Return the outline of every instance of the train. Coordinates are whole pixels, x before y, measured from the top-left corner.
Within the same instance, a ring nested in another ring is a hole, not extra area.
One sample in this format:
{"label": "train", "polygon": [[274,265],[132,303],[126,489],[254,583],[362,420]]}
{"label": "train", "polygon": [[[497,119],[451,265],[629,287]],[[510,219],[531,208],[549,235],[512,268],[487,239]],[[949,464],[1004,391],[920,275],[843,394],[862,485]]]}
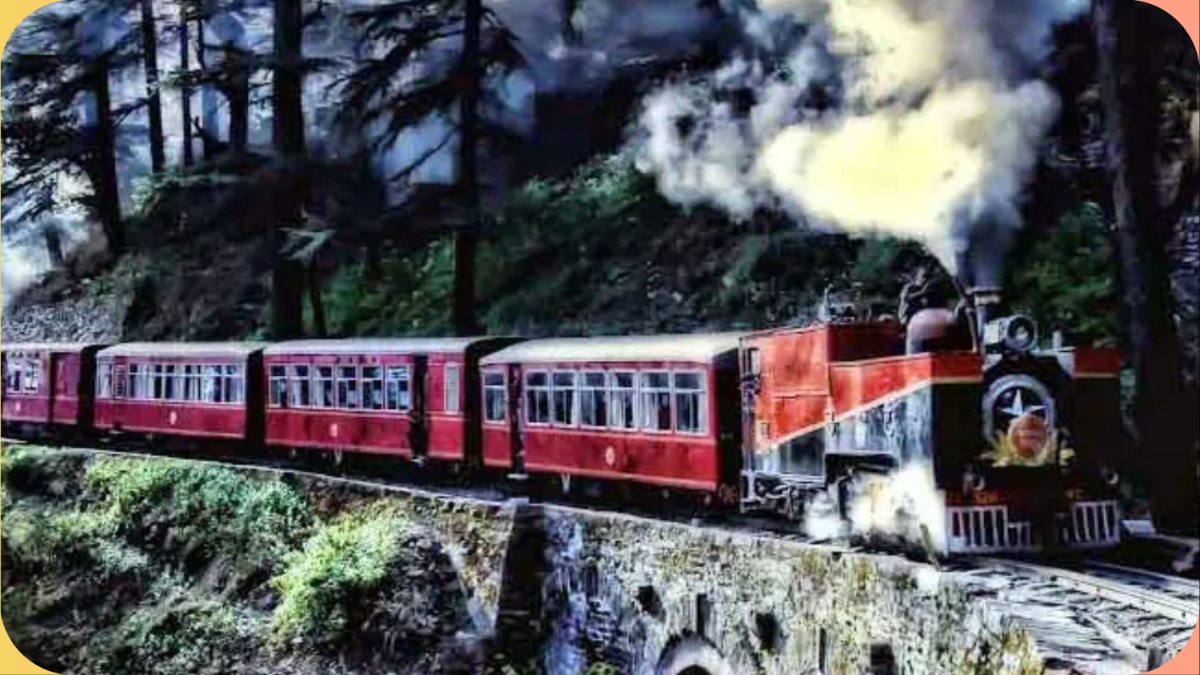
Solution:
{"label": "train", "polygon": [[80,442],[137,439],[224,448],[229,453],[280,453],[295,460],[367,456],[399,466],[445,466],[476,480],[550,483],[569,493],[586,485],[628,487],[730,510],[802,518],[818,499],[833,500],[847,519],[847,500],[861,498],[861,486],[919,465],[930,476],[939,504],[939,521],[929,525],[944,554],[973,554],[1116,546],[1120,541],[1119,479],[1112,467],[1120,447],[1119,355],[1112,350],[1041,344],[1035,322],[1021,315],[999,315],[991,292],[975,291],[969,312],[925,306],[903,320],[835,315],[811,325],[729,333],[530,339],[512,337],[331,339],[260,343],[3,344],[3,432],[7,438],[52,438]]}

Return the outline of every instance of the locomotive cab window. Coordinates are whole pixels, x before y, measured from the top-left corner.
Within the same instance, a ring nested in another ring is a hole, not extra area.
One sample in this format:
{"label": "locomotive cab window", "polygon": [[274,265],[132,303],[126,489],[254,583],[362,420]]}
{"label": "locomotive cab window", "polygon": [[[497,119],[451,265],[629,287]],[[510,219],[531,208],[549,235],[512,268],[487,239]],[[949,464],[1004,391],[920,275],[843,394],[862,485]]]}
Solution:
{"label": "locomotive cab window", "polygon": [[609,374],[609,396],[610,400],[609,415],[609,427],[621,430],[634,430],[637,426],[637,403],[635,374],[631,372],[614,372]]}
{"label": "locomotive cab window", "polygon": [[504,422],[507,417],[507,396],[505,375],[501,372],[485,372],[483,376],[484,396],[484,421],[489,422]]}
{"label": "locomotive cab window", "polygon": [[531,425],[548,425],[550,421],[550,394],[549,377],[546,372],[531,372],[526,374],[526,422]]}
{"label": "locomotive cab window", "polygon": [[459,412],[460,390],[460,370],[458,364],[446,364],[445,369],[444,394],[444,402],[443,411],[450,413],[455,413]]}
{"label": "locomotive cab window", "polygon": [[676,431],[685,434],[704,434],[707,430],[707,405],[705,391],[704,372],[676,372],[673,376],[675,414],[676,420]]}
{"label": "locomotive cab window", "polygon": [[553,420],[556,425],[563,426],[576,426],[577,419],[575,401],[576,403],[576,373],[569,371],[559,371],[552,374]]}
{"label": "locomotive cab window", "polygon": [[582,376],[580,395],[581,422],[582,426],[592,428],[601,428],[606,426],[608,422],[608,398],[605,372],[584,372]]}
{"label": "locomotive cab window", "polygon": [[362,367],[362,406],[364,410],[379,411],[384,409],[384,395],[383,372],[380,367]]}
{"label": "locomotive cab window", "polygon": [[640,385],[641,419],[640,428],[650,431],[670,431],[672,427],[670,376],[668,372],[645,372],[640,375]]}
{"label": "locomotive cab window", "polygon": [[271,366],[269,373],[269,403],[271,407],[278,408],[286,407],[287,393],[287,368],[284,366]]}
{"label": "locomotive cab window", "polygon": [[412,407],[410,370],[408,366],[393,366],[386,369],[386,406],[389,411],[409,411]]}

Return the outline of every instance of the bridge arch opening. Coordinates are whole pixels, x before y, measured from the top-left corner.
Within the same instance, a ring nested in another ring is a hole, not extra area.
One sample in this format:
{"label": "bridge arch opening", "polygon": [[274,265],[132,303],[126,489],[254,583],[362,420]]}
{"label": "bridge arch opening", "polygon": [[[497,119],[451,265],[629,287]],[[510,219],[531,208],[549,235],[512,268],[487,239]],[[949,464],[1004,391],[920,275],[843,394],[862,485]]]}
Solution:
{"label": "bridge arch opening", "polygon": [[714,645],[702,637],[692,634],[672,640],[665,648],[654,675],[737,675],[731,665]]}

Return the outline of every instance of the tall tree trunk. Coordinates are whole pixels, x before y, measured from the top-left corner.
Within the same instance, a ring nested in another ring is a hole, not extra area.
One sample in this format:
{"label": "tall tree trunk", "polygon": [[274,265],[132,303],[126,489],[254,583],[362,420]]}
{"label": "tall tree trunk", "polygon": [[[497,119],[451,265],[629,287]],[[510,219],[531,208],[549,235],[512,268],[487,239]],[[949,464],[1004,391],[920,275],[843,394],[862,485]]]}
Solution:
{"label": "tall tree trunk", "polygon": [[319,271],[315,260],[306,266],[307,285],[309,292],[309,301],[312,313],[315,336],[322,339],[327,336],[327,324],[324,310]]}
{"label": "tall tree trunk", "polygon": [[[183,165],[190,168],[194,163],[194,145],[193,141],[191,97],[192,93],[191,87],[186,82],[181,88],[183,134]],[[181,71],[185,77],[190,76],[190,29],[189,25],[190,15],[189,8],[185,4],[181,8],[180,27]]]}
{"label": "tall tree trunk", "polygon": [[479,107],[482,76],[481,69],[481,39],[483,10],[481,0],[464,0],[463,46],[460,67],[462,81],[459,116],[458,179],[463,201],[464,220],[455,235],[455,264],[453,322],[457,335],[468,336],[478,333],[475,314],[475,264],[481,205],[478,169],[479,122]]}
{"label": "tall tree trunk", "polygon": [[125,235],[122,220],[118,180],[114,122],[109,78],[110,66],[107,56],[101,56],[93,65],[93,87],[96,127],[93,131],[95,144],[93,159],[95,163],[92,175],[95,208],[107,240],[110,252],[115,255],[122,253],[125,247]]}
{"label": "tall tree trunk", "polygon": [[157,25],[154,12],[153,0],[140,0],[141,17],[142,21],[141,29],[145,76],[147,86],[150,144],[152,171],[157,174],[163,171],[166,163],[165,158],[164,137],[158,56]]}
{"label": "tall tree trunk", "polygon": [[250,79],[249,68],[247,62],[248,56],[240,52],[230,57],[236,60],[227,67],[233,68],[230,77],[230,87],[228,93],[229,115],[229,142],[234,155],[242,155],[247,152],[249,143],[250,109]]}
{"label": "tall tree trunk", "polygon": [[1159,208],[1155,183],[1159,112],[1157,84],[1160,73],[1156,46],[1144,39],[1145,8],[1128,0],[1093,0],[1093,22],[1098,48],[1099,78],[1103,108],[1107,166],[1111,174],[1125,318],[1127,359],[1136,375],[1134,413],[1140,456],[1138,465],[1146,468],[1156,525],[1166,529],[1195,526],[1196,459],[1182,427],[1196,412],[1183,409],[1180,351],[1171,316],[1168,245],[1172,227]]}
{"label": "tall tree trunk", "polygon": [[[211,161],[220,145],[221,134],[220,133],[218,92],[214,84],[209,83],[204,86],[201,93],[202,125],[206,138],[218,142],[204,142],[204,155],[206,161]],[[206,21],[201,17],[197,23],[198,27],[197,48],[199,62],[204,69],[208,69],[207,36]]]}
{"label": "tall tree trunk", "polygon": [[305,191],[300,171],[306,152],[303,106],[303,82],[301,70],[303,27],[302,0],[275,0],[274,47],[275,67],[273,79],[274,108],[273,123],[274,145],[282,164],[276,199],[277,217],[272,235],[273,254],[272,331],[276,339],[286,339],[303,334],[302,304],[304,276],[302,264],[284,255],[289,229],[298,229],[302,223],[302,211]]}

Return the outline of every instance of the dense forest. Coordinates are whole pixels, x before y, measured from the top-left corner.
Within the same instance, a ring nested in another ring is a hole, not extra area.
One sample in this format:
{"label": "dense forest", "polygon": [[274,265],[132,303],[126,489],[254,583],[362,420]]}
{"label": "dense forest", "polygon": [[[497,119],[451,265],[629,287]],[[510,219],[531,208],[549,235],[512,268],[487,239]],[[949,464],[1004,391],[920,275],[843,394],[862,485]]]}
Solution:
{"label": "dense forest", "polygon": [[[1156,9],[1122,1],[1009,3],[980,14],[962,2],[880,2],[877,14],[857,16],[852,2],[670,0],[646,6],[627,0],[398,0],[386,2],[286,0],[65,0],[35,13],[15,33],[3,60],[4,334],[6,339],[212,339],[460,333],[585,334],[765,327],[813,320],[827,294],[855,297],[875,316],[894,314],[897,292],[920,268],[960,273],[964,250],[973,274],[1004,285],[1011,304],[1076,344],[1120,344],[1129,368],[1129,428],[1176,470],[1153,480],[1195,480],[1195,429],[1181,429],[1177,412],[1196,402],[1199,112],[1197,55],[1180,27]],[[1162,39],[1135,40],[1139,29]]]}

